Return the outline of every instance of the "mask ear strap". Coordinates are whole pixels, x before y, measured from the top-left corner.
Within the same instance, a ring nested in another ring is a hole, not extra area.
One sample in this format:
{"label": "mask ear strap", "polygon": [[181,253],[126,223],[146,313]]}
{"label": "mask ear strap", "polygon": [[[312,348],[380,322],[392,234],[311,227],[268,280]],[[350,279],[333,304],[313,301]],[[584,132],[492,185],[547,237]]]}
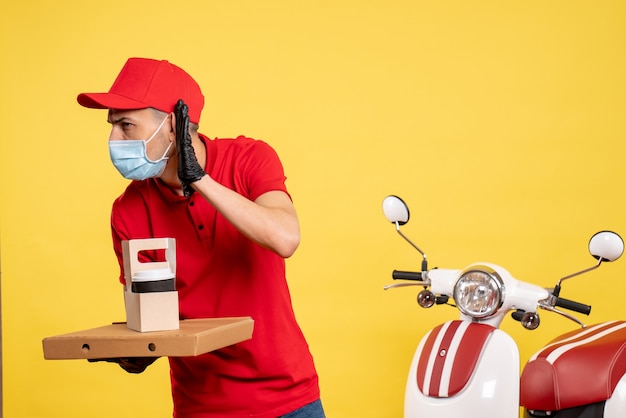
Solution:
{"label": "mask ear strap", "polygon": [[169,159],[169,155],[168,157],[167,154],[172,146],[173,142],[170,142],[170,143],[166,149],[163,155],[160,160],[165,160]]}
{"label": "mask ear strap", "polygon": [[165,118],[160,124],[155,131],[148,140],[145,141],[146,144],[150,142],[156,135],[160,130],[170,115],[168,114]]}

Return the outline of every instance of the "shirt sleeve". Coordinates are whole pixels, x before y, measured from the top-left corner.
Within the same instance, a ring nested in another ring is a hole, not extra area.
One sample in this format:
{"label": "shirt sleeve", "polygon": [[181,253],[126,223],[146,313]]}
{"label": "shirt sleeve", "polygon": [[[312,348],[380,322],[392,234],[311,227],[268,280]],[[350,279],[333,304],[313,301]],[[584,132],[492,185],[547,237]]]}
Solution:
{"label": "shirt sleeve", "polygon": [[271,146],[264,142],[259,140],[255,140],[248,145],[242,154],[239,163],[239,170],[236,170],[241,176],[239,180],[241,188],[244,188],[249,199],[254,201],[263,194],[270,191],[283,191],[289,196],[287,188],[285,184],[286,178],[282,164],[276,152]]}

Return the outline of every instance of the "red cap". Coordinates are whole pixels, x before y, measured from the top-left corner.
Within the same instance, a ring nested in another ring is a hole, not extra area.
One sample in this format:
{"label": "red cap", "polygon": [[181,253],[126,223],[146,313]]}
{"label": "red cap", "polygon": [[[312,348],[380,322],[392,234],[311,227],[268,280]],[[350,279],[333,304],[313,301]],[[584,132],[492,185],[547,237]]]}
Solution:
{"label": "red cap", "polygon": [[79,104],[87,108],[128,110],[135,109],[154,108],[167,113],[173,112],[176,102],[181,99],[187,104],[189,111],[189,117],[191,122],[198,124],[204,103],[204,98],[199,86],[192,77],[183,70],[165,60],[157,60],[141,58],[129,58],[110,89],[108,93],[83,93],[78,95],[77,100]]}

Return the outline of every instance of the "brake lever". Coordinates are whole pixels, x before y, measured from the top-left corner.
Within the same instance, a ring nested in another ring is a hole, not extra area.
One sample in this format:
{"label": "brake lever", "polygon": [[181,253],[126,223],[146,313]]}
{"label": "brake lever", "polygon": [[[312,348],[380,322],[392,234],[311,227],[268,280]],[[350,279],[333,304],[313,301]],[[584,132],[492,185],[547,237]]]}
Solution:
{"label": "brake lever", "polygon": [[567,313],[555,308],[555,307],[544,301],[540,301],[538,307],[539,305],[539,308],[553,312],[573,321],[580,325],[582,328],[586,328],[586,324],[585,324],[577,318]]}

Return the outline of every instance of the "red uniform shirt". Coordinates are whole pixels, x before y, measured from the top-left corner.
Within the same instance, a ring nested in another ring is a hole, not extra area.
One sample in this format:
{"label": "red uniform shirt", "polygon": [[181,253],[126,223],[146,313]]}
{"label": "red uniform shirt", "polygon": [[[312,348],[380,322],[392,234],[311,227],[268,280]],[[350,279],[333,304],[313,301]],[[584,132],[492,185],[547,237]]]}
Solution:
{"label": "red uniform shirt", "polygon": [[[131,182],[125,192],[114,202],[111,219],[114,247],[122,270],[121,240],[168,237],[176,239],[177,273],[176,278],[181,318],[198,318],[250,316],[255,320],[252,339],[232,346],[196,357],[170,358],[174,416],[178,418],[233,417],[275,418],[319,399],[318,379],[308,346],[295,319],[285,275],[285,260],[275,253],[252,242],[240,233],[196,192],[189,199],[176,195],[158,179]],[[264,142],[243,137],[211,140],[201,136],[207,147],[207,173],[219,183],[252,200],[269,191],[280,190],[287,193],[282,165],[274,150]]]}

